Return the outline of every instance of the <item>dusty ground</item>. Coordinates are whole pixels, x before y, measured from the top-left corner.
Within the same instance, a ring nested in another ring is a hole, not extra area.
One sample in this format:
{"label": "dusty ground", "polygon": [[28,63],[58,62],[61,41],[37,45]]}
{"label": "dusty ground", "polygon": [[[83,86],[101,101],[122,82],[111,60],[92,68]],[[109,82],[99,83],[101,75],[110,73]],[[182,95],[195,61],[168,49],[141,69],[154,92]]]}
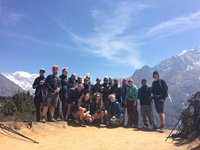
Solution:
{"label": "dusty ground", "polygon": [[39,144],[35,144],[23,139],[13,135],[14,134],[8,135],[4,131],[0,130],[0,150],[52,150],[79,150],[77,149],[86,150],[145,150],[184,150],[188,149],[195,150],[199,150],[198,141],[193,144],[180,146],[175,146],[175,143],[171,143],[171,140],[168,140],[168,142],[164,142],[169,133],[169,130],[165,133],[153,132],[135,131],[132,129],[117,128],[115,129],[102,128],[90,127],[74,127],[66,125],[62,122],[57,123],[49,123],[45,124],[39,123],[34,123],[32,129],[27,128],[24,123],[20,124],[21,129],[19,132],[24,134],[33,139],[39,142]]}

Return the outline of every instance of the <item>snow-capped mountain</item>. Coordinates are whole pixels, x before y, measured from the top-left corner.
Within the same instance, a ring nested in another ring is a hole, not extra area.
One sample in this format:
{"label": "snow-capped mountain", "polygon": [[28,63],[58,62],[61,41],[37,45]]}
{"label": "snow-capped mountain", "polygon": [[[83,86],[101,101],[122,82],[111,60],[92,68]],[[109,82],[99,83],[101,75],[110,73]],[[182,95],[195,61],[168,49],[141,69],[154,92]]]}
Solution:
{"label": "snow-capped mountain", "polygon": [[30,91],[32,95],[34,92],[33,88],[32,90],[32,85],[34,81],[34,79],[39,75],[37,74],[31,74],[27,72],[21,71],[16,71],[18,72],[10,73],[2,73],[2,75],[6,77],[6,78],[10,80],[21,87],[23,89],[27,91]]}
{"label": "snow-capped mountain", "polygon": [[200,48],[194,48],[196,49],[189,50],[185,50],[181,53],[176,56],[170,58],[163,61],[157,65],[153,67],[145,66],[142,68],[138,70],[136,70],[132,77],[135,81],[138,86],[140,85],[140,81],[143,79],[147,79],[149,85],[151,86],[152,80],[153,82],[152,75],[153,71],[157,70],[160,74],[162,78],[166,81],[169,87],[169,94],[171,95],[172,99],[172,104],[170,101],[166,101],[167,105],[166,106],[166,111],[168,115],[168,119],[170,118],[174,118],[174,116],[178,116],[183,107],[183,104],[187,98],[199,90],[200,90]]}
{"label": "snow-capped mountain", "polygon": [[5,77],[1,74],[0,75],[0,96],[12,96],[17,93],[20,92],[25,92],[21,87],[16,84]]}

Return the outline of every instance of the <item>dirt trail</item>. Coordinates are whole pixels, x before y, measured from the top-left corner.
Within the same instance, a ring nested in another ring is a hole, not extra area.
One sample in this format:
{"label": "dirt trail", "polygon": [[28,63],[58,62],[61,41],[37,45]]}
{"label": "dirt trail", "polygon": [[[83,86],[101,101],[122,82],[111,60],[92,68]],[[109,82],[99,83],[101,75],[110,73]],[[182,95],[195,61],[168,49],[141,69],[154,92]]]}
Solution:
{"label": "dirt trail", "polygon": [[84,127],[74,127],[66,125],[62,122],[57,123],[49,123],[45,124],[39,123],[33,123],[33,129],[28,129],[23,123],[21,130],[18,132],[22,133],[39,142],[39,144],[34,144],[30,142],[22,140],[21,138],[12,135],[11,137],[5,135],[4,131],[0,130],[0,150],[51,150],[79,150],[77,149],[86,150],[144,150],[184,150],[193,147],[197,146],[197,144],[193,145],[186,145],[178,147],[173,144],[170,139],[168,142],[164,142],[165,138],[169,135],[169,131],[165,133],[153,132],[135,131],[132,129],[117,128],[115,129],[102,128],[90,127],[82,128]]}

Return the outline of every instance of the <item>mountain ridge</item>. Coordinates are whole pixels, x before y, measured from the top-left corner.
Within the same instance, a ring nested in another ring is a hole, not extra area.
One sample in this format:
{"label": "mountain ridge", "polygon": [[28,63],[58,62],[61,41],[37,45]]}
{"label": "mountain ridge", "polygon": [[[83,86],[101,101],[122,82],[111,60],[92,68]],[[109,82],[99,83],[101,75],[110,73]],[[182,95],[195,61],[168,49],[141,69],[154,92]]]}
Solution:
{"label": "mountain ridge", "polygon": [[5,97],[9,96],[12,96],[17,93],[21,92],[25,92],[25,90],[24,90],[19,86],[13,82],[11,81],[1,74],[0,75],[0,84],[1,82],[0,87],[1,90],[0,91],[0,96],[7,96]]}

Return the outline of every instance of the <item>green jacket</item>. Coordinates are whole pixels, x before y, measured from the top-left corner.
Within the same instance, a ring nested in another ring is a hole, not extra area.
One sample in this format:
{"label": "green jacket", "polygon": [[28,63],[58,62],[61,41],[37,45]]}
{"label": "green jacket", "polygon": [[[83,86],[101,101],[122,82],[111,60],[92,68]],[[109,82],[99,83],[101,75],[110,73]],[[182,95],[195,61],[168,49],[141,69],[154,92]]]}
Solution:
{"label": "green jacket", "polygon": [[132,101],[137,101],[138,97],[138,90],[136,86],[129,86],[127,87],[126,96],[126,102],[127,100]]}

